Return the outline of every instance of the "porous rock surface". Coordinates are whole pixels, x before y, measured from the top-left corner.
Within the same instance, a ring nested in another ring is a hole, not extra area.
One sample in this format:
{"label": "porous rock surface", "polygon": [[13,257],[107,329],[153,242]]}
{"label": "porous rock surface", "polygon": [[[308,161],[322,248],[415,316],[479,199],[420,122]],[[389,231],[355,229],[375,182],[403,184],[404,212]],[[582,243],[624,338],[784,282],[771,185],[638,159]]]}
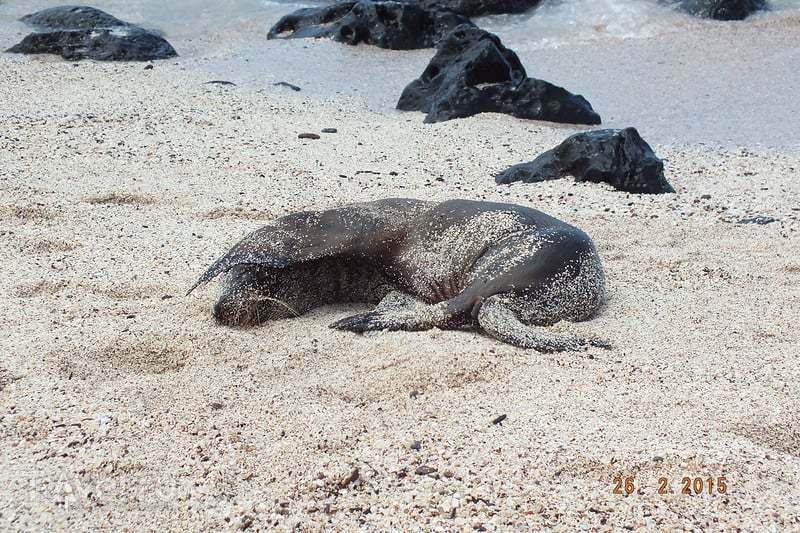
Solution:
{"label": "porous rock surface", "polygon": [[496,176],[495,181],[501,185],[519,181],[528,183],[556,179],[569,175],[575,176],[576,181],[607,182],[619,190],[637,193],[660,193],[675,192],[664,176],[662,162],[643,139],[635,128],[630,127],[621,130],[607,129],[578,133],[569,137],[557,147],[542,154],[533,161],[512,166]]}
{"label": "porous rock surface", "polygon": [[388,1],[359,0],[355,2],[345,2],[317,8],[306,8],[298,10],[280,19],[268,32],[268,38],[315,38],[324,37],[352,45],[363,43],[389,49],[416,49],[433,47],[443,36],[460,24],[472,24],[467,18],[452,12],[435,7],[424,7],[416,4]]}
{"label": "porous rock surface", "polygon": [[163,37],[137,26],[120,20],[107,13],[92,7],[66,6],[58,6],[24,16],[20,20],[34,26],[40,30],[27,36],[20,42],[7,50],[12,53],[35,54],[57,54],[68,60],[90,59],[108,61],[146,61],[177,56],[176,51]]}
{"label": "porous rock surface", "polygon": [[107,13],[93,7],[67,6],[49,8],[21,17],[19,21],[44,29],[84,29],[107,28],[121,26],[131,25]]}
{"label": "porous rock surface", "polygon": [[437,47],[437,52],[420,77],[409,84],[399,98],[397,109],[409,111],[421,111],[427,114],[424,122],[430,123],[466,117],[485,112],[505,113],[520,118],[579,124],[600,124],[600,117],[585,98],[542,80],[529,78],[517,55],[512,51],[504,47],[497,36],[474,26],[460,25],[441,40]]}
{"label": "porous rock surface", "polygon": [[742,20],[757,11],[765,8],[767,3],[763,0],[682,0],[677,4],[678,9],[702,18],[708,18],[720,20]]}
{"label": "porous rock surface", "polygon": [[520,13],[532,9],[542,2],[539,0],[429,0],[420,0],[419,4],[426,7],[435,7],[447,9],[469,17],[481,15],[496,14],[503,14]]}

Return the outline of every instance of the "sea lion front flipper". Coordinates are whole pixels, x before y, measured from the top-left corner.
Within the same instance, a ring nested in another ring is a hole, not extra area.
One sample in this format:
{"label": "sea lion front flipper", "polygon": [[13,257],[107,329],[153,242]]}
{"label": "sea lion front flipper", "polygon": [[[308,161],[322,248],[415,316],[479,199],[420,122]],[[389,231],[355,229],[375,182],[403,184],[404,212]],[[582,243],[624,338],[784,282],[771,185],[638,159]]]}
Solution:
{"label": "sea lion front flipper", "polygon": [[[283,217],[266,226],[252,232],[245,237],[205,271],[187,293],[239,264],[255,264],[273,268],[286,268],[302,262],[328,257],[347,256],[374,256],[379,248],[394,239],[403,238],[402,229],[388,228],[380,209],[380,208],[356,207],[342,208],[325,211],[306,211]],[[384,204],[391,205],[387,199]],[[404,200],[395,200],[398,204]]]}
{"label": "sea lion front flipper", "polygon": [[434,304],[428,304],[409,295],[398,291],[392,291],[379,303],[373,311],[353,315],[340,320],[330,325],[331,328],[361,333],[368,331],[378,331],[382,330],[397,331],[418,331],[430,329],[434,327],[445,327],[452,322],[453,316],[447,301]]}
{"label": "sea lion front flipper", "polygon": [[478,312],[477,317],[480,327],[489,335],[509,344],[523,348],[532,348],[541,352],[579,351],[588,346],[594,346],[609,349],[611,344],[601,339],[563,336],[549,332],[542,326],[532,326],[522,323],[512,311],[496,297],[490,297],[483,304]]}

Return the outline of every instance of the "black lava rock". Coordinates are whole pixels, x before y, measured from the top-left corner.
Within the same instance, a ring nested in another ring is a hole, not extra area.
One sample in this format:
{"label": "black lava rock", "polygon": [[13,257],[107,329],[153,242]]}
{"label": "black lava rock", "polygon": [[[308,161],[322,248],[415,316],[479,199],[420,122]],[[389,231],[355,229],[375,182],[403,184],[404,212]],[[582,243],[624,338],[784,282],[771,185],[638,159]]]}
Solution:
{"label": "black lava rock", "polygon": [[538,156],[534,161],[513,166],[496,176],[495,181],[500,184],[508,184],[516,181],[535,182],[557,179],[569,174],[574,176],[577,181],[606,182],[620,190],[636,193],[667,193],[676,192],[664,177],[662,161],[654,154],[651,148],[641,137],[635,128],[630,127],[621,130],[607,129],[579,133],[569,137],[558,146]]}
{"label": "black lava rock", "polygon": [[695,16],[720,20],[742,20],[756,11],[764,9],[767,6],[765,0],[683,0],[678,3],[679,9]]}
{"label": "black lava rock", "polygon": [[178,55],[169,43],[159,36],[137,27],[119,27],[111,29],[60,30],[56,31],[30,34],[19,43],[6,51],[13,53],[34,54],[50,53],[59,55],[68,60],[91,59],[105,61],[145,61],[168,58]]}
{"label": "black lava rock", "polygon": [[433,7],[427,8],[415,4],[387,1],[360,0],[355,2],[346,2],[318,8],[307,8],[298,10],[280,19],[268,32],[268,39],[287,38],[326,37],[339,42],[354,45],[363,43],[389,49],[415,49],[432,47],[447,33],[460,24],[473,24],[466,18],[449,11]]}
{"label": "black lava rock", "polygon": [[98,9],[90,7],[66,6],[58,6],[23,16],[18,20],[40,28],[53,30],[60,29],[84,29],[107,28],[123,26],[131,25]]}
{"label": "black lava rock", "polygon": [[528,78],[525,70],[516,54],[503,46],[497,36],[471,25],[461,25],[444,37],[437,47],[437,52],[420,77],[405,88],[397,104],[397,109],[427,112],[425,122],[430,123],[465,117],[484,112],[505,113],[520,118],[579,124],[600,124],[600,117],[582,96],[573,94],[562,88],[541,80]]}
{"label": "black lava rock", "polygon": [[57,54],[68,60],[90,59],[111,61],[116,60],[146,61],[173,57],[178,54],[163,37],[139,27],[120,20],[100,10],[90,7],[61,6],[43,10],[23,17],[19,19],[44,31],[27,35],[21,42],[6,51],[13,53],[35,54],[48,53]]}
{"label": "black lava rock", "polygon": [[436,7],[446,9],[460,14],[469,17],[488,14],[502,14],[521,13],[535,7],[542,2],[540,0],[420,0],[416,3],[429,8]]}

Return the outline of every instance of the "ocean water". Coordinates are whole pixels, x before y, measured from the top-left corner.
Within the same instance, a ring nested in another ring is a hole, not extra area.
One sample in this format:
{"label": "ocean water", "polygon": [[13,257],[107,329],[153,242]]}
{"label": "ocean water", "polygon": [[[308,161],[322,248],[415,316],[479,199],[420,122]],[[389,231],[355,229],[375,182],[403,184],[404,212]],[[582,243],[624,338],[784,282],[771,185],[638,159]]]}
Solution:
{"label": "ocean water", "polygon": [[[609,37],[621,39],[652,37],[666,32],[679,31],[687,24],[687,16],[656,0],[544,0],[538,7],[526,13],[511,15],[495,15],[476,18],[475,23],[526,49],[554,47]],[[320,6],[333,3],[319,0],[174,0],[169,2],[162,0],[97,0],[80,5],[90,5],[109,12],[122,19],[152,28],[158,28],[169,36],[180,39],[221,30],[232,30],[243,25],[261,24],[266,29],[283,15],[301,7]],[[0,14],[4,22],[43,8],[64,4],[60,2],[35,0],[0,3]],[[760,17],[780,16],[793,11],[800,11],[800,0],[768,0],[768,11],[755,16]]]}
{"label": "ocean water", "polygon": [[[591,41],[609,37],[621,39],[646,38],[668,32],[679,31],[687,24],[687,16],[656,0],[544,0],[538,7],[526,13],[510,15],[494,15],[476,18],[475,23],[526,49],[545,48]],[[316,0],[174,0],[169,2],[161,0],[97,0],[80,5],[90,5],[109,12],[122,19],[148,27],[159,29],[169,36],[180,39],[222,30],[234,31],[236,27],[258,25],[267,28],[285,14],[302,7],[321,6],[332,2]],[[6,22],[25,14],[63,3],[38,0],[24,0],[0,4],[0,17]],[[767,11],[755,17],[778,17],[790,12],[800,11],[800,0],[769,0]]]}
{"label": "ocean water", "polygon": [[[498,15],[485,17],[480,25],[490,31],[501,33],[509,43],[513,42],[516,50],[527,50],[556,47],[581,43],[585,44],[608,39],[646,39],[669,33],[679,32],[698,23],[696,18],[677,11],[674,6],[653,0],[546,0],[535,9],[520,15]],[[800,0],[773,0],[768,3],[769,10],[753,17],[780,17],[792,12],[800,12]]]}
{"label": "ocean water", "polygon": [[[656,0],[546,0],[535,9],[523,14],[479,17],[473,22],[500,36],[504,44],[518,53],[530,76],[541,78],[585,96],[602,116],[605,127],[635,126],[656,142],[704,142],[722,144],[794,145],[800,143],[800,107],[794,97],[800,82],[800,0],[769,0],[767,10],[738,23],[702,20],[680,13]],[[323,96],[349,96],[363,100],[374,111],[391,113],[403,87],[420,74],[434,51],[388,51],[366,46],[353,47],[324,40],[266,40],[266,32],[280,17],[300,7],[319,6],[328,2],[289,0],[137,0],[99,0],[89,3],[124,20],[161,31],[183,57],[206,57],[210,78],[231,80],[239,85],[266,86],[282,80],[302,87],[309,94]],[[19,16],[61,3],[25,0],[0,4],[0,45],[4,49],[18,41],[31,30],[16,20]]]}

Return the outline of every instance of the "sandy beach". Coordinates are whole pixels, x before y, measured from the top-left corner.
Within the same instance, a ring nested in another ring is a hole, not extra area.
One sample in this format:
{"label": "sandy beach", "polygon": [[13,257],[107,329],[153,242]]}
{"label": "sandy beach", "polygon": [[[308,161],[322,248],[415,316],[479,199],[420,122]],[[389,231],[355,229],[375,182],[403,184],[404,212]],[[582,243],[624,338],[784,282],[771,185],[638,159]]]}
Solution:
{"label": "sandy beach", "polygon": [[[492,174],[534,157],[583,129],[491,114],[427,126],[421,114],[392,111],[389,93],[368,96],[351,90],[321,94],[308,82],[275,70],[228,68],[248,55],[220,49],[208,58],[208,41],[174,42],[182,56],[152,64],[78,62],[0,54],[0,294],[0,531],[178,531],[263,530],[336,531],[695,530],[800,531],[800,141],[740,143],[736,136],[704,139],[700,126],[681,136],[685,116],[670,130],[666,118],[689,94],[655,111],[645,98],[626,107],[607,82],[593,94],[591,81],[566,68],[558,79],[554,67],[585,61],[568,49],[520,54],[530,73],[584,94],[611,127],[636,126],[662,159],[675,194],[640,196],[567,179],[537,184],[494,185]],[[366,337],[330,329],[328,324],[366,307],[340,304],[247,330],[216,326],[210,314],[218,283],[184,294],[205,268],[247,233],[287,213],[387,197],[484,199],[531,205],[579,227],[592,236],[605,265],[609,295],[602,311],[589,322],[556,324],[553,331],[608,338],[614,349],[546,354],[507,346],[475,331],[386,332]],[[751,124],[754,133],[796,127],[798,106],[786,108],[782,75],[795,70],[800,17],[774,22],[713,28],[710,47],[695,50],[724,64],[725,36],[745,45],[766,39],[774,53],[741,76],[774,75],[776,97],[746,84],[736,95],[750,91],[762,100],[756,110],[709,90],[707,107]],[[395,84],[398,92],[428,61],[424,51],[397,55],[361,47],[337,52],[342,58],[373,57],[363,72],[385,74],[376,87]],[[640,72],[609,60],[594,76],[640,81],[649,100],[661,81],[697,74],[679,61]],[[263,45],[306,55],[309,66],[342,44],[300,41]],[[677,33],[649,43],[653,59],[662,45],[691,49]],[[739,224],[752,217],[773,217],[769,224]],[[302,92],[274,85],[277,80],[298,84]],[[303,132],[320,133],[319,140],[298,139]],[[208,84],[221,78],[237,85]]]}

